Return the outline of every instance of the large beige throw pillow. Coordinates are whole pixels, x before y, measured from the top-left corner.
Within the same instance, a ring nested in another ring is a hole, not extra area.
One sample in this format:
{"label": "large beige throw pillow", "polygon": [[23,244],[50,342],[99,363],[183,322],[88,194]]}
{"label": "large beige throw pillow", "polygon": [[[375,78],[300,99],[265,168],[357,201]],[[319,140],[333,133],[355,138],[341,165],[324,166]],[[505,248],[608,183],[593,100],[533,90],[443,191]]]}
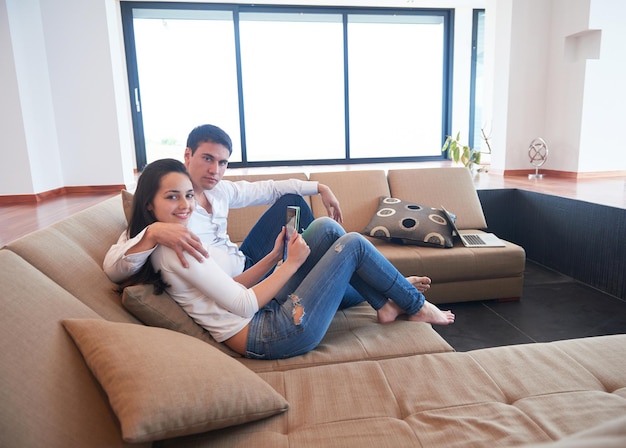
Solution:
{"label": "large beige throw pillow", "polygon": [[75,342],[92,372],[107,394],[111,406],[120,421],[123,440],[133,443],[145,442],[198,433],[261,419],[287,410],[288,402],[256,374],[240,363],[198,339],[165,329],[125,323],[116,323],[98,319],[66,319],[62,323]]}

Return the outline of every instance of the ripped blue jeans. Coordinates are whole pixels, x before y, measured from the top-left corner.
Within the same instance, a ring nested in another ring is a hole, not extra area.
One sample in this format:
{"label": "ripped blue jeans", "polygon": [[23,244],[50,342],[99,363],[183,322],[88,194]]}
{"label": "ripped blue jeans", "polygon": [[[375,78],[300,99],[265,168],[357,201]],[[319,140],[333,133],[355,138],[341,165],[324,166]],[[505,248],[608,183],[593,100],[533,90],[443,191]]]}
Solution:
{"label": "ripped blue jeans", "polygon": [[318,218],[302,234],[312,250],[307,260],[273,300],[256,313],[250,324],[246,356],[255,359],[276,359],[292,357],[306,353],[319,345],[339,307],[349,283],[376,310],[380,309],[390,298],[408,314],[413,314],[420,310],[424,302],[424,296],[368,241],[359,233],[346,233],[341,226],[329,218]]}
{"label": "ripped blue jeans", "polygon": [[[281,231],[284,224],[286,206],[291,205],[300,206],[300,227],[306,229],[314,222],[314,216],[309,206],[302,196],[292,194],[288,194],[279,198],[272,206],[268,208],[255,225],[244,240],[239,249],[246,255],[245,270],[257,263],[273,249],[275,238]],[[323,250],[315,259],[314,264],[334,240],[345,234],[345,230],[333,220],[320,220],[311,231],[307,232],[311,249],[315,251],[315,247],[320,241]],[[341,309],[350,307],[360,303],[364,300],[353,287],[347,286],[343,299],[340,305]],[[315,231],[323,234],[322,238],[317,238]]]}

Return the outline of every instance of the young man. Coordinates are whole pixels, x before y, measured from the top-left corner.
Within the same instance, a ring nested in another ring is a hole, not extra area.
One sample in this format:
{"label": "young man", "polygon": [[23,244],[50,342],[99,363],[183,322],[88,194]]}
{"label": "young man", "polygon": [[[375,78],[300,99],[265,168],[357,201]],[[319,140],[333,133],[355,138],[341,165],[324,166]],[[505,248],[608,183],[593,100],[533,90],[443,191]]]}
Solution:
{"label": "young man", "polygon": [[[291,179],[282,181],[236,182],[222,180],[232,151],[232,143],[229,135],[216,126],[207,124],[196,127],[189,135],[184,155],[185,165],[191,177],[197,204],[187,227],[174,224],[157,222],[147,227],[134,238],[129,239],[125,231],[116,244],[111,247],[105,258],[103,266],[105,272],[112,281],[121,282],[137,272],[141,268],[158,244],[173,248],[184,267],[188,267],[182,252],[187,252],[200,261],[209,256],[202,243],[210,247],[210,254],[227,273],[245,285],[255,284],[274,267],[263,263],[263,258],[272,248],[276,237],[282,229],[287,204],[301,206],[301,226],[306,227],[313,219],[313,214],[302,196],[320,194],[329,216],[341,224],[343,219],[338,200],[328,186],[316,182]],[[230,239],[227,233],[227,218],[229,209],[262,204],[273,204],[260,219],[239,248]]]}

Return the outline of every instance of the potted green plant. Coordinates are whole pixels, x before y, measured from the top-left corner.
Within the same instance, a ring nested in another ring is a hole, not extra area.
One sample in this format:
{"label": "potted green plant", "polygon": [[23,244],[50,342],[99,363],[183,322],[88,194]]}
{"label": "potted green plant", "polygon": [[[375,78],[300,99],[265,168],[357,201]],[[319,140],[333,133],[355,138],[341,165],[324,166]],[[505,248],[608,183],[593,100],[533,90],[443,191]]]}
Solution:
{"label": "potted green plant", "polygon": [[[447,157],[457,163],[461,163],[471,171],[473,171],[475,165],[480,165],[481,161],[481,155],[483,152],[471,148],[466,144],[462,144],[460,133],[459,131],[454,139],[451,135],[448,135],[441,150],[444,154],[447,150]],[[488,150],[486,153],[491,153],[488,139],[485,135],[484,130],[481,130],[483,138],[487,146]],[[478,169],[480,172],[482,169]]]}

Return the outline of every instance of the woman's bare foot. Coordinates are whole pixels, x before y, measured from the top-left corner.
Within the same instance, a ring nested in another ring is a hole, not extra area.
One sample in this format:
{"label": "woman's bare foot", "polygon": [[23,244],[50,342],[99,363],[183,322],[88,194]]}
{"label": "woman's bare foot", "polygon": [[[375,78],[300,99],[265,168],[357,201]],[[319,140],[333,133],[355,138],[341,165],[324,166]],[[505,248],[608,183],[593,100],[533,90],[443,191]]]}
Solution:
{"label": "woman's bare foot", "polygon": [[410,277],[406,277],[406,278],[416,289],[422,293],[423,293],[429,289],[431,284],[431,280],[429,277],[413,276],[408,276]]}
{"label": "woman's bare foot", "polygon": [[445,325],[452,324],[455,319],[455,315],[450,311],[442,311],[434,305],[427,301],[424,301],[422,308],[416,313],[408,317],[408,320],[418,322],[424,322],[439,325]]}
{"label": "woman's bare foot", "polygon": [[395,321],[397,317],[406,313],[396,304],[391,300],[387,300],[387,302],[382,308],[377,311],[378,322],[382,324],[389,323]]}

